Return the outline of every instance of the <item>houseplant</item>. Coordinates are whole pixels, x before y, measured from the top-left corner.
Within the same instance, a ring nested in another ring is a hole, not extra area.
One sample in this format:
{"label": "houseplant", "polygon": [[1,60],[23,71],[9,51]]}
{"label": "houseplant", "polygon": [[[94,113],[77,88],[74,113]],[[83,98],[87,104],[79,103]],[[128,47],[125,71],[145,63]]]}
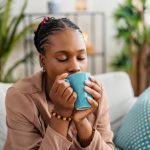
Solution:
{"label": "houseplant", "polygon": [[19,30],[18,29],[21,22],[24,18],[25,17],[24,12],[27,5],[27,1],[25,0],[23,5],[18,15],[14,16],[11,15],[12,6],[13,0],[7,0],[5,1],[1,1],[0,4],[0,82],[9,82],[13,80],[12,73],[12,72],[19,64],[27,61],[31,54],[28,54],[23,58],[19,60],[14,64],[7,69],[9,70],[5,70],[5,65],[11,53],[20,40],[26,35],[28,31],[32,29],[33,25],[34,24],[30,24],[26,26]]}
{"label": "houseplant", "polygon": [[122,51],[114,57],[111,63],[111,66],[115,69],[123,70],[129,73],[134,89],[135,95],[139,95],[150,83],[150,73],[149,69],[150,65],[149,61],[150,55],[150,27],[146,22],[145,18],[146,10],[146,0],[124,0],[124,2],[117,7],[115,11],[113,16],[115,21],[116,31],[117,31],[116,36],[116,38],[120,40],[123,44]]}

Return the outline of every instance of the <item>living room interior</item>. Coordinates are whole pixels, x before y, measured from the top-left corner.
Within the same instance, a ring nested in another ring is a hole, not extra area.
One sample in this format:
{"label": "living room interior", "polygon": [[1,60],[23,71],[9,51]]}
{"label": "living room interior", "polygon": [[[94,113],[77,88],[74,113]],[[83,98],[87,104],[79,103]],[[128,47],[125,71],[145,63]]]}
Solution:
{"label": "living room interior", "polygon": [[[41,21],[43,16],[56,17],[67,17],[80,26],[85,40],[89,63],[88,66],[88,70],[97,80],[103,84],[108,95],[109,108],[110,112],[110,119],[111,127],[114,133],[114,142],[116,150],[150,150],[150,112],[148,108],[150,108],[150,25],[150,0],[116,0],[112,1],[92,0],[45,0],[41,1],[37,0],[28,1],[11,0],[5,0],[0,3],[0,8],[2,8],[0,12],[1,29],[0,46],[0,129],[0,150],[3,149],[7,134],[6,121],[5,98],[7,90],[13,83],[40,70],[39,59],[33,44],[33,35],[38,23]],[[6,31],[12,26],[10,31]]]}

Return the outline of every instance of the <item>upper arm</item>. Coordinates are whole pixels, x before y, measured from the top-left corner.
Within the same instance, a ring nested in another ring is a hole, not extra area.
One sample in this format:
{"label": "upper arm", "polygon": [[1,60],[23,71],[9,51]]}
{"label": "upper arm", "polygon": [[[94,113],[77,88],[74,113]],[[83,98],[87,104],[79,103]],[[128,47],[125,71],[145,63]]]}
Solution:
{"label": "upper arm", "polygon": [[6,147],[9,147],[9,149],[13,148],[13,146],[17,146],[19,148],[23,147],[26,149],[30,149],[36,145],[39,145],[39,143],[42,139],[42,138],[38,132],[34,125],[34,119],[35,115],[33,110],[35,107],[32,101],[33,100],[30,100],[29,96],[21,93],[21,92],[14,88],[10,88],[7,93],[6,96],[6,118],[7,122],[8,132],[6,143]]}
{"label": "upper arm", "polygon": [[69,141],[64,137],[55,131],[49,126],[47,128],[45,132],[40,130],[44,129],[43,128],[36,112],[37,109],[31,97],[31,96],[21,93],[17,90],[13,88],[9,89],[7,94],[6,97],[6,109],[8,132],[7,139],[4,150],[20,150],[34,149],[39,150],[46,150],[50,148],[52,150],[62,150],[64,149],[69,150],[69,148],[72,143]]}

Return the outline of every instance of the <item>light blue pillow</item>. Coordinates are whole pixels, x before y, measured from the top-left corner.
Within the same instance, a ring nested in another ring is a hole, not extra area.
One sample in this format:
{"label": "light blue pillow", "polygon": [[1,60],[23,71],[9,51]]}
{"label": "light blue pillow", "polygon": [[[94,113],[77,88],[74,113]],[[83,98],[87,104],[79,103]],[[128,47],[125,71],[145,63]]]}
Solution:
{"label": "light blue pillow", "polygon": [[149,88],[143,92],[139,97],[137,101],[126,116],[121,126],[118,130],[114,139],[114,142],[120,149],[125,150],[150,150],[150,88]]}

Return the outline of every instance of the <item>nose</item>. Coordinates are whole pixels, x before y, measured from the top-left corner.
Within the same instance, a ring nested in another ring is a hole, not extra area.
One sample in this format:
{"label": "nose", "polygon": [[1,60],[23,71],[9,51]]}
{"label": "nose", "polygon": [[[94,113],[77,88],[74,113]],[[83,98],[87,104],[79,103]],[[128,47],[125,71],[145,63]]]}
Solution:
{"label": "nose", "polygon": [[68,69],[67,67],[69,73],[73,73],[81,71],[80,64],[77,59],[72,59],[69,63]]}

